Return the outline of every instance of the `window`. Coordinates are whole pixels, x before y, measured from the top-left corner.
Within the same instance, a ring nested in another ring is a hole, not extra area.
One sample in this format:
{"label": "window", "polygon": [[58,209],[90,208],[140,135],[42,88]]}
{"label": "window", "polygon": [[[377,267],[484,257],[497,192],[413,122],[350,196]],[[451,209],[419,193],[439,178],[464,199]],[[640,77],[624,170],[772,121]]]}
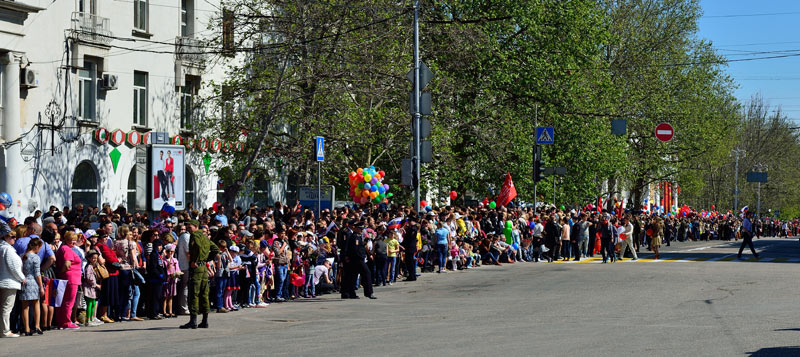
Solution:
{"label": "window", "polygon": [[194,179],[194,175],[192,170],[187,166],[185,169],[185,198],[184,207],[188,207],[190,205],[194,206],[195,198]]}
{"label": "window", "polygon": [[148,76],[146,72],[139,72],[134,72],[133,111],[133,121],[134,125],[147,126],[147,117],[148,113],[147,109],[148,89],[147,91],[148,83]]}
{"label": "window", "polygon": [[181,0],[181,37],[191,37],[194,31],[193,27],[194,13],[194,7],[193,0]]}
{"label": "window", "polygon": [[187,75],[185,85],[180,88],[181,129],[193,129],[194,109],[193,105],[194,103],[194,98],[197,94],[199,83],[199,78]]}
{"label": "window", "polygon": [[87,61],[84,64],[84,69],[79,69],[78,72],[79,82],[78,80],[79,90],[78,116],[83,120],[96,121],[97,78],[97,64]]}
{"label": "window", "polygon": [[148,30],[148,0],[133,0],[134,10],[134,29],[145,32],[149,31]]}
{"label": "window", "polygon": [[252,202],[260,207],[264,207],[272,205],[273,203],[270,196],[271,186],[271,182],[263,177],[259,177],[254,180],[253,185],[253,193]]}
{"label": "window", "polygon": [[78,11],[82,13],[87,13],[95,15],[96,13],[96,0],[78,0],[78,7],[79,5]]}
{"label": "window", "polygon": [[[2,128],[3,119],[4,115],[4,109],[3,104],[1,99],[0,101],[0,128]],[[4,66],[0,66],[0,83],[3,83],[4,78]],[[0,98],[2,98],[4,93],[4,90],[3,85],[0,85]]]}
{"label": "window", "polygon": [[223,85],[221,91],[222,109],[222,113],[223,119],[229,121],[233,120],[233,108],[234,110],[233,101],[233,90],[231,86]]}
{"label": "window", "polygon": [[89,161],[82,162],[76,167],[72,182],[71,197],[71,201],[73,207],[80,203],[84,204],[86,206],[98,206],[98,193],[99,193],[95,168]]}
{"label": "window", "polygon": [[135,164],[131,170],[129,176],[127,186],[127,195],[126,200],[127,208],[128,212],[136,212],[136,182],[137,168]]}
{"label": "window", "polygon": [[222,28],[223,51],[226,56],[230,56],[233,55],[234,43],[234,14],[232,10],[227,9],[223,9]]}

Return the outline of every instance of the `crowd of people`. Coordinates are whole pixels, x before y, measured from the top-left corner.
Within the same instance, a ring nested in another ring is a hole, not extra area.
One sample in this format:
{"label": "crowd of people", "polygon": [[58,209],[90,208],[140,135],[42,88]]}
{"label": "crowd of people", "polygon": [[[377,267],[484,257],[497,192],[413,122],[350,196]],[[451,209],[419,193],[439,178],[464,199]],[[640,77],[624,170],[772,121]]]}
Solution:
{"label": "crowd of people", "polygon": [[[751,215],[655,214],[617,210],[599,210],[594,207],[557,208],[552,206],[530,207],[425,207],[420,213],[401,205],[373,204],[324,210],[319,217],[299,204],[289,207],[279,202],[270,207],[229,208],[219,205],[204,210],[164,211],[157,217],[128,212],[122,207],[54,207],[24,219],[22,223],[0,221],[0,301],[3,337],[40,335],[51,329],[73,330],[102,325],[174,318],[190,314],[191,321],[182,328],[208,327],[207,312],[226,313],[298,299],[313,299],[323,294],[338,293],[342,299],[357,299],[360,285],[366,298],[376,299],[375,287],[395,284],[399,278],[413,282],[421,273],[466,270],[489,264],[494,265],[602,257],[604,263],[627,258],[638,259],[638,253],[647,248],[659,259],[659,247],[679,241],[743,239],[739,255],[748,243],[755,257],[751,238],[763,236],[798,236],[798,220],[782,222],[769,219],[751,219]],[[203,314],[203,321],[197,325],[196,314]]]}

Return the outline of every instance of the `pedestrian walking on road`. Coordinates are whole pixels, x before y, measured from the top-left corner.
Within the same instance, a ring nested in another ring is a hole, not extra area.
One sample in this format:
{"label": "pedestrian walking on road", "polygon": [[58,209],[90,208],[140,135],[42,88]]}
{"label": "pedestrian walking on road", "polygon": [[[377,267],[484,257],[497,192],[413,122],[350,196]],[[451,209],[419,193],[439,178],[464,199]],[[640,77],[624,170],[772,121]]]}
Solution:
{"label": "pedestrian walking on road", "polygon": [[633,257],[632,260],[637,260],[638,258],[636,251],[632,242],[634,238],[634,230],[633,225],[630,221],[630,217],[626,216],[623,221],[624,235],[621,239],[621,246],[619,256],[623,260],[626,250],[629,249]]}
{"label": "pedestrian walking on road", "polygon": [[601,251],[603,263],[607,263],[609,258],[614,262],[615,256],[614,249],[614,245],[612,244],[614,225],[609,221],[608,217],[604,217],[598,231],[599,231],[601,244]]}
{"label": "pedestrian walking on road", "polygon": [[745,213],[745,217],[742,223],[741,229],[742,241],[738,254],[738,259],[742,259],[742,253],[746,245],[748,245],[754,257],[758,259],[759,257],[754,248],[752,240],[753,238],[753,225],[751,221],[752,212],[746,211]]}
{"label": "pedestrian walking on road", "polygon": [[650,245],[652,250],[655,254],[655,259],[659,259],[659,248],[662,242],[663,238],[663,230],[664,225],[660,218],[656,216],[652,221],[652,232],[651,241]]}

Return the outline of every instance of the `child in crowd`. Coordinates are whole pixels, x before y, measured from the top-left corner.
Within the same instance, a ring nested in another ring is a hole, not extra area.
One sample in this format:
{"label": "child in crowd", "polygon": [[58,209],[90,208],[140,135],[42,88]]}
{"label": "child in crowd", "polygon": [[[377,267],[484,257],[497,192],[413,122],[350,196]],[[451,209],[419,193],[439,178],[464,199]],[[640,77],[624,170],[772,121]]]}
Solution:
{"label": "child in crowd", "polygon": [[246,248],[244,253],[240,257],[242,260],[243,265],[242,274],[242,281],[246,283],[245,288],[246,286],[247,295],[242,297],[243,301],[247,307],[257,307],[257,302],[259,291],[258,282],[256,277],[257,255],[255,252],[255,241],[251,240],[246,240]]}
{"label": "child in crowd", "polygon": [[305,276],[302,265],[297,265],[290,274],[290,281],[292,285],[292,292],[291,296],[293,300],[296,297],[300,296],[300,290],[303,286],[305,282]]}
{"label": "child in crowd", "polygon": [[262,240],[259,244],[260,251],[257,257],[257,270],[260,292],[263,292],[263,300],[261,300],[262,296],[259,292],[258,300],[258,307],[264,307],[268,306],[269,294],[270,285],[269,283],[272,273],[272,252],[268,249],[269,244],[266,240]]}
{"label": "child in crowd", "polygon": [[229,279],[229,266],[231,259],[230,255],[227,249],[227,244],[225,240],[219,240],[218,245],[220,252],[216,258],[216,264],[219,268],[215,270],[215,277],[214,277],[216,292],[216,302],[215,307],[218,313],[224,313],[229,311],[226,308],[226,301],[228,292],[227,290]]}
{"label": "child in crowd", "polygon": [[87,254],[87,261],[88,263],[84,269],[82,280],[82,287],[84,299],[86,302],[86,321],[85,326],[98,326],[104,323],[96,319],[97,293],[101,287],[97,278],[96,269],[100,269],[98,258],[99,253],[94,250],[90,250]]}
{"label": "child in crowd", "polygon": [[165,247],[165,253],[164,262],[166,266],[166,281],[164,285],[162,309],[166,318],[178,317],[173,312],[172,303],[174,298],[177,294],[177,284],[179,279],[182,274],[178,266],[178,261],[175,257],[175,245],[171,244],[167,244]]}
{"label": "child in crowd", "polygon": [[451,271],[454,271],[458,269],[459,257],[459,248],[455,240],[451,240],[449,244],[448,250],[449,254],[448,253],[448,258],[451,262]]}
{"label": "child in crowd", "polygon": [[228,284],[225,295],[225,308],[231,311],[238,311],[238,307],[233,304],[234,299],[233,295],[238,293],[240,287],[238,279],[240,270],[242,269],[242,264],[241,259],[239,256],[239,246],[234,245],[229,248],[231,261],[228,267],[229,273]]}

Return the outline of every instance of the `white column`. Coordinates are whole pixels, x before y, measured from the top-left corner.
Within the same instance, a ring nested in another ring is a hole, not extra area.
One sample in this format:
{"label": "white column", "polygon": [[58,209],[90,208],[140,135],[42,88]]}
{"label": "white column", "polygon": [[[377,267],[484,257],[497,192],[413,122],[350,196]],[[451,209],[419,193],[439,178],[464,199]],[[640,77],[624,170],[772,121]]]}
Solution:
{"label": "white column", "polygon": [[[18,139],[22,133],[20,111],[20,73],[21,55],[10,52],[0,55],[0,62],[3,66],[2,92],[3,110],[3,128],[2,137],[5,142],[9,142]],[[12,207],[8,208],[9,212],[19,220],[24,219],[29,213],[27,207],[27,195],[24,191],[24,163],[21,156],[21,144],[17,143],[6,148],[5,153],[4,179],[5,187],[0,187],[0,192],[6,192],[10,194],[13,200]]]}

